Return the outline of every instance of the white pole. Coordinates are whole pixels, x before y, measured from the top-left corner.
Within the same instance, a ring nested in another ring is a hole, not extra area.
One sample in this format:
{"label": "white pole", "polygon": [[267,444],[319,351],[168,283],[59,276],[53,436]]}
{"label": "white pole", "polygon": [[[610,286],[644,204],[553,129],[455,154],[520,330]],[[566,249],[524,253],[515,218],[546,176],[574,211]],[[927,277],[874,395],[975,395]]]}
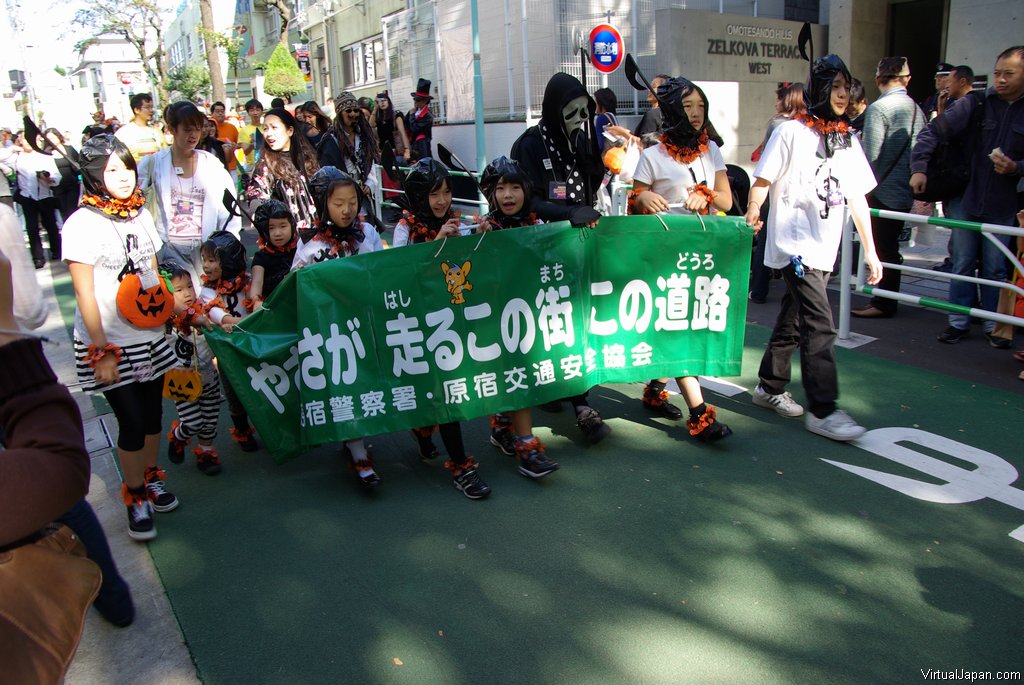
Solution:
{"label": "white pole", "polygon": [[[637,48],[638,19],[637,16],[637,0],[631,0],[631,52],[638,59]],[[639,91],[633,89],[633,111],[635,115],[639,112]]]}
{"label": "white pole", "polygon": [[438,86],[438,113],[441,120],[446,120],[445,107],[445,81],[443,73],[441,41],[441,33],[438,26],[437,1],[432,2],[433,26],[435,43],[436,61],[436,67]]}
{"label": "white pole", "polygon": [[509,0],[503,0],[503,8],[505,23],[505,33],[506,55],[508,78],[509,119],[514,116],[514,99],[513,68],[511,42],[512,23],[509,13]]}
{"label": "white pole", "polygon": [[524,79],[524,97],[525,115],[528,124],[531,112],[531,87],[529,67],[529,53],[528,42],[529,38],[527,8],[527,0],[521,0],[521,24],[523,57]]}
{"label": "white pole", "polygon": [[390,68],[389,37],[388,18],[381,17],[382,31],[382,39],[385,56],[384,62],[385,66],[386,88],[389,94],[393,97],[392,92],[392,77]]}

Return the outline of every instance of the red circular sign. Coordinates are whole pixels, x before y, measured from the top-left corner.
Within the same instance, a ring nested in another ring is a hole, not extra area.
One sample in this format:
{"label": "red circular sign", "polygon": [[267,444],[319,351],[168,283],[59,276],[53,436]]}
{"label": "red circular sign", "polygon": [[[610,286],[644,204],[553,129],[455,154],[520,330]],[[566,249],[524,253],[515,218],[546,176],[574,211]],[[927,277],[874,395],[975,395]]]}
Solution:
{"label": "red circular sign", "polygon": [[590,33],[589,41],[591,61],[593,66],[602,73],[610,73],[615,71],[620,65],[625,55],[623,39],[619,31],[611,25],[606,23],[595,26]]}

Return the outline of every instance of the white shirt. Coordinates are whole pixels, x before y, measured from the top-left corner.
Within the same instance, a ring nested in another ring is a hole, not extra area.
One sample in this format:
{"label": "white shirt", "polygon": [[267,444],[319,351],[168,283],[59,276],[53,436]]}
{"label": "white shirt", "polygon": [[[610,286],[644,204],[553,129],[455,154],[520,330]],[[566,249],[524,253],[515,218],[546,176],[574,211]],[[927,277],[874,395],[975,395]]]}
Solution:
{"label": "white shirt", "polygon": [[[393,236],[392,247],[400,247],[410,244],[409,235],[409,226],[403,218],[395,227]],[[459,231],[460,236],[471,235],[471,229],[465,224],[461,224]]]}
{"label": "white shirt", "polygon": [[[312,264],[350,255],[346,254],[330,255],[331,244],[314,239],[306,243],[299,242],[292,264],[292,270]],[[364,239],[357,244],[359,254],[375,252],[382,250],[382,242],[379,234],[373,226],[367,223],[363,222],[360,227],[364,234]]]}
{"label": "white shirt", "polygon": [[876,186],[875,178],[857,138],[853,136],[850,147],[835,151],[831,159],[825,160],[824,140],[815,132],[796,119],[781,124],[773,133],[754,171],[754,176],[770,182],[770,212],[766,223],[767,237],[764,264],[770,268],[784,268],[792,256],[800,256],[806,266],[823,271],[832,271],[842,234],[846,206],[841,203],[829,208],[827,220],[820,215],[826,208],[826,181],[833,194],[837,191],[842,194],[833,198],[863,197]]}
{"label": "white shirt", "polygon": [[[53,157],[33,151],[29,152],[22,152],[15,158],[15,165],[20,193],[24,196],[34,200],[40,200],[53,197],[52,187],[60,183],[62,177],[56,166]],[[37,174],[41,171],[48,171],[52,184],[40,179]]]}
{"label": "white shirt", "polygon": [[[715,189],[715,176],[718,171],[726,171],[726,166],[720,150],[714,141],[709,141],[708,151],[690,163],[685,165],[672,158],[666,151],[662,143],[648,148],[643,151],[633,176],[634,182],[640,182],[650,186],[652,191],[660,195],[670,204],[684,204],[689,195],[688,189],[703,181],[711,190]],[[669,213],[684,214],[693,213],[683,207],[669,209]]]}
{"label": "white shirt", "polygon": [[[142,210],[132,221],[116,222],[90,209],[80,208],[69,217],[62,230],[62,251],[65,261],[87,264],[93,267],[94,290],[103,329],[109,343],[120,346],[149,342],[164,337],[164,327],[141,328],[132,325],[118,313],[116,298],[120,282],[119,277],[124,271],[129,257],[136,266],[151,266],[153,257],[162,245],[149,212]],[[76,309],[74,331],[77,338],[88,345],[91,341],[79,309]]]}

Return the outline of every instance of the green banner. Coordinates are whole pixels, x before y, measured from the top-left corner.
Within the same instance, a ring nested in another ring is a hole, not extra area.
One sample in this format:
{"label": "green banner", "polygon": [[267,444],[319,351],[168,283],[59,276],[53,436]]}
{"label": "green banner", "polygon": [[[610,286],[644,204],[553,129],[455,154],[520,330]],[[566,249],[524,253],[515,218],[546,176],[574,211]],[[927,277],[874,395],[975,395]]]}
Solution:
{"label": "green banner", "polygon": [[596,229],[577,229],[563,222],[407,246],[313,265],[288,275],[258,312],[227,334],[218,329],[207,334],[220,364],[272,455],[279,460],[293,456],[305,447],[526,407],[581,393],[599,384],[688,375],[739,376],[743,346],[752,232],[739,217],[668,216],[603,217]]}

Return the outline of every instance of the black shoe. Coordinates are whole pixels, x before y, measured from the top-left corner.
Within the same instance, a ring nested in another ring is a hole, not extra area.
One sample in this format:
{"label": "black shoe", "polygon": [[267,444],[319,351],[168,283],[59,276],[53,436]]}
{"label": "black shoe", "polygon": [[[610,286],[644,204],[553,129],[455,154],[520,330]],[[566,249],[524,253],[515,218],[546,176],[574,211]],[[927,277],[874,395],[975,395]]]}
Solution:
{"label": "black shoe", "polygon": [[932,267],[932,270],[937,272],[950,273],[952,269],[952,262],[948,258],[942,263]]}
{"label": "black shoe", "polygon": [[433,443],[431,436],[422,436],[415,430],[410,431],[417,442],[419,458],[423,461],[435,460],[439,455],[439,451]]}
{"label": "black shoe", "polygon": [[543,445],[539,439],[535,438],[527,443],[517,442],[516,448],[517,456],[519,462],[518,469],[521,474],[532,479],[539,479],[559,469],[559,465],[546,457]]}
{"label": "black shoe", "polygon": [[372,472],[366,476],[361,475],[359,475],[357,471],[356,475],[361,487],[368,492],[380,486],[382,480],[376,472]]}
{"label": "black shoe", "polygon": [[180,422],[176,420],[172,422],[172,426],[167,436],[168,442],[168,459],[171,463],[180,464],[184,462],[184,453],[190,441],[186,440],[181,440],[176,437],[176,430]]}
{"label": "black shoe", "polygon": [[453,486],[464,494],[468,499],[481,499],[486,497],[490,494],[491,489],[479,476],[476,469],[469,469],[458,476],[453,476]]}
{"label": "black shoe", "polygon": [[1008,349],[1012,347],[1012,340],[1008,338],[993,335],[992,333],[985,333],[985,336],[992,348],[999,349]]}
{"label": "black shoe", "polygon": [[197,447],[193,452],[197,458],[196,467],[205,475],[211,476],[220,474],[222,471],[222,466],[220,458],[215,449],[207,451],[201,449]]}
{"label": "black shoe", "polygon": [[153,517],[153,507],[150,501],[135,497],[127,507],[128,533],[133,540],[147,541],[155,538],[157,534]]}
{"label": "black shoe", "polygon": [[107,622],[117,627],[127,627],[133,622],[135,615],[135,610],[129,588],[123,579],[118,576],[117,582],[109,583],[109,588],[106,577],[97,597],[92,604]]}
{"label": "black shoe", "polygon": [[516,441],[515,437],[509,429],[500,429],[498,430],[493,430],[490,437],[490,441],[492,445],[498,448],[507,456],[514,456],[516,453],[515,445]]}
{"label": "black shoe", "polygon": [[682,418],[682,413],[680,409],[668,401],[669,395],[668,391],[663,389],[656,395],[652,394],[649,385],[645,387],[642,399],[642,403],[645,409],[655,414],[662,416],[671,420],[678,420]]}
{"label": "black shoe", "polygon": [[948,326],[937,338],[937,340],[942,343],[949,344],[955,344],[970,336],[970,330],[959,329],[953,326]]}
{"label": "black shoe", "polygon": [[563,409],[563,400],[555,400],[557,401],[547,402],[539,405],[540,409],[546,412],[553,413],[560,413]]}
{"label": "black shoe", "polygon": [[250,425],[244,429],[240,429],[236,427],[229,428],[229,432],[233,441],[237,444],[242,451],[247,452],[253,452],[259,450],[259,445],[253,436],[254,430]]}
{"label": "black shoe", "polygon": [[145,487],[149,492],[153,510],[163,513],[171,511],[175,509],[179,506],[179,501],[174,494],[168,491],[165,486],[165,481],[163,480],[166,476],[163,470],[158,467],[147,467],[145,474]]}
{"label": "black shoe", "polygon": [[33,259],[34,266],[36,270],[40,270],[46,266],[46,260],[43,258]]}
{"label": "black shoe", "polygon": [[687,424],[690,434],[695,438],[703,442],[712,443],[716,442],[732,434],[732,430],[725,424],[718,420],[715,408],[708,405],[705,411],[700,417],[692,417],[688,420]]}
{"label": "black shoe", "polygon": [[754,295],[753,290],[748,293],[748,299],[752,302],[758,304],[766,304],[766,297],[760,297]]}
{"label": "black shoe", "polygon": [[595,444],[601,441],[611,432],[611,428],[606,424],[602,420],[599,413],[591,407],[583,407],[581,411],[577,414],[577,425],[586,439],[591,444]]}

